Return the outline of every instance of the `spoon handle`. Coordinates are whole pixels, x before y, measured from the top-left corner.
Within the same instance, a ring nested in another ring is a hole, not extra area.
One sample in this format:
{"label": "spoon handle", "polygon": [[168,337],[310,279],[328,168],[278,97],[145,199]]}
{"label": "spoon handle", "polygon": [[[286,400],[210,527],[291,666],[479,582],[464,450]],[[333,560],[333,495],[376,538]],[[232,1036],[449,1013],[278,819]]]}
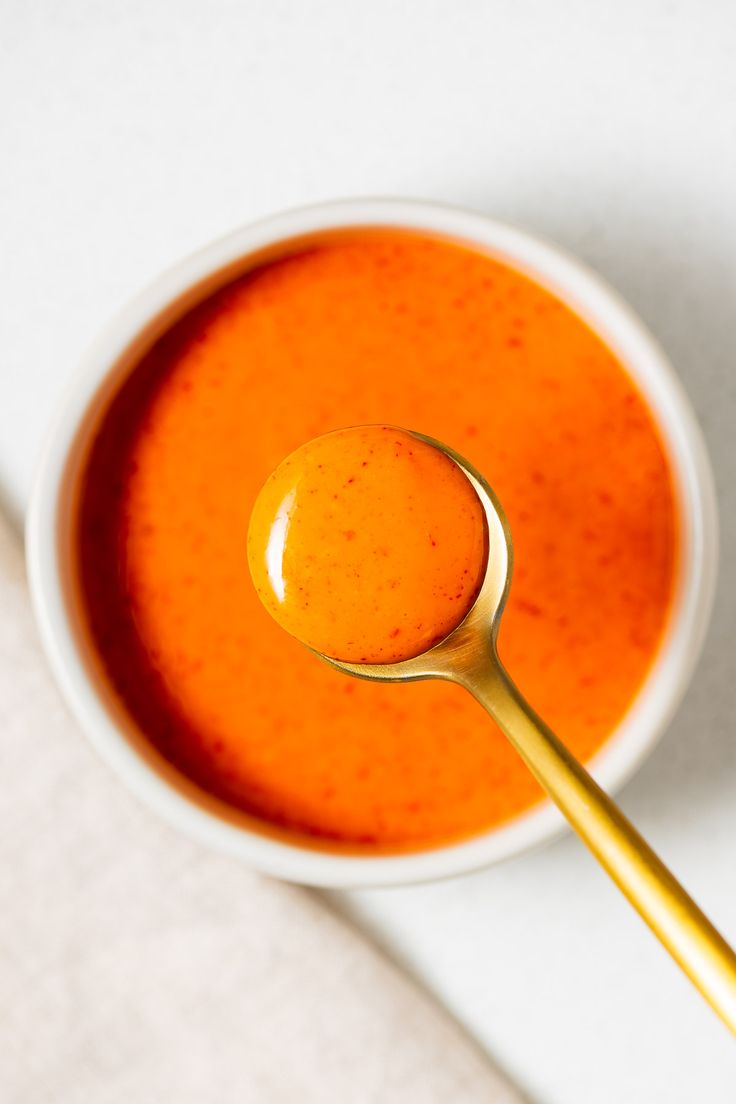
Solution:
{"label": "spoon handle", "polygon": [[568,821],[647,924],[726,1025],[736,1034],[736,954],[616,805],[529,706],[495,656],[494,662],[466,676],[464,685],[496,721],[542,786],[566,817]]}

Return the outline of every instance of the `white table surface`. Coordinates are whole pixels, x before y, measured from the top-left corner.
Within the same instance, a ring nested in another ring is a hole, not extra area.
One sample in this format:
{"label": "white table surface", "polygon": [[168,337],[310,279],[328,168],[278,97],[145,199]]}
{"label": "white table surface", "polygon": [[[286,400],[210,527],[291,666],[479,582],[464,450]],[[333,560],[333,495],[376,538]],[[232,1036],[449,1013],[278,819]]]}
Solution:
{"label": "white table surface", "polygon": [[[415,195],[469,204],[553,237],[589,261],[629,298],[670,352],[700,415],[714,459],[723,517],[723,566],[713,629],[694,685],[672,730],[622,796],[624,806],[731,936],[736,939],[736,658],[736,372],[734,367],[736,272],[736,8],[726,0],[598,0],[451,0],[298,2],[243,0],[5,1],[0,8],[0,490],[19,519],[27,499],[34,460],[52,408],[95,330],[138,286],[173,260],[238,224],[287,205],[355,193]],[[338,895],[336,899],[430,987],[540,1104],[731,1104],[736,1098],[736,1047],[579,846],[569,837],[546,850],[471,877],[429,887]]]}

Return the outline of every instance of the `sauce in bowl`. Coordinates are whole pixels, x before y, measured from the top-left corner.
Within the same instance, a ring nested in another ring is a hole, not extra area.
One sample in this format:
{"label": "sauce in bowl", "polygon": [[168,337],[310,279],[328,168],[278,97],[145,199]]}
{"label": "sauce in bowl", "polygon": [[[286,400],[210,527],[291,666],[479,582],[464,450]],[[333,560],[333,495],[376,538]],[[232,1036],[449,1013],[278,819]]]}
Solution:
{"label": "sauce in bowl", "polygon": [[395,686],[345,680],[284,635],[262,608],[248,575],[246,548],[249,517],[260,487],[279,461],[305,440],[344,426],[377,423],[413,426],[458,448],[487,476],[505,506],[515,543],[515,573],[499,642],[501,657],[525,695],[579,757],[590,758],[622,719],[657,656],[670,609],[678,548],[678,520],[671,476],[659,433],[646,403],[609,349],[566,305],[516,271],[470,249],[413,234],[357,232],[322,240],[236,280],[184,317],[143,357],[103,414],[82,482],[78,513],[79,580],[92,639],[124,708],[159,752],[204,790],[306,840],[336,841],[366,850],[417,850],[480,833],[523,811],[542,797],[535,781],[482,711],[457,688],[435,682]]}

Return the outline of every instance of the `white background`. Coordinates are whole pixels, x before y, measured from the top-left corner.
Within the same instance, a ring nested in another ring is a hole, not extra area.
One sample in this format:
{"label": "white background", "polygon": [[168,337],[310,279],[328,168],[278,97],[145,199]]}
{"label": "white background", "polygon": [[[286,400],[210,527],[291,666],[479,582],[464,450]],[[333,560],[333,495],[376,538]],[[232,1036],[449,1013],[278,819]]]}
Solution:
{"label": "white background", "polygon": [[[399,194],[462,202],[545,233],[588,260],[627,296],[661,340],[683,377],[703,424],[715,464],[723,518],[723,568],[714,625],[698,676],[675,725],[623,796],[624,806],[732,938],[736,939],[736,657],[736,372],[736,7],[727,0],[598,0],[447,0],[314,2],[193,0],[0,0],[0,491],[20,520],[44,426],[83,349],[109,315],[161,267],[234,226],[284,206],[355,194]],[[468,879],[428,887],[335,897],[439,996],[539,1104],[731,1104],[736,1098],[736,1047],[573,838]]]}

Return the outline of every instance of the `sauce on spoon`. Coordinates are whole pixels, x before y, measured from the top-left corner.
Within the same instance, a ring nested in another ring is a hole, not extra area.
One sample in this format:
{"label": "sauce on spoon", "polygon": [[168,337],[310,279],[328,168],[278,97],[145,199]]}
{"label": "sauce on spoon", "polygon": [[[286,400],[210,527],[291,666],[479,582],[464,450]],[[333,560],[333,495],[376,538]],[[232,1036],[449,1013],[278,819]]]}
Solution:
{"label": "sauce on spoon", "polygon": [[339,430],[307,443],[282,462],[266,482],[254,505],[248,537],[248,554],[252,578],[264,606],[285,630],[318,652],[350,663],[391,663],[419,655],[443,639],[460,624],[475,601],[483,578],[487,555],[486,523],[482,506],[470,482],[448,456],[404,430],[382,425]]}

